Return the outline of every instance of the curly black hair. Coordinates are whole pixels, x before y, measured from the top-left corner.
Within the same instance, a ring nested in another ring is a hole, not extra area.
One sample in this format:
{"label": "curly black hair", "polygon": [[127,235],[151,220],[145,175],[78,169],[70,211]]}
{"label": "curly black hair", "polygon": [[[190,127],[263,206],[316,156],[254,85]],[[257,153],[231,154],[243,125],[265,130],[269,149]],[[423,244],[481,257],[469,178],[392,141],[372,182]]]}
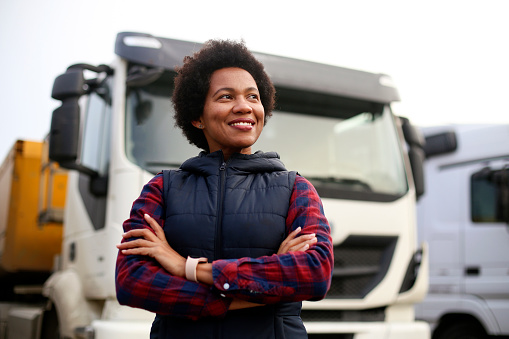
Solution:
{"label": "curly black hair", "polygon": [[192,56],[185,56],[183,66],[178,68],[172,100],[175,111],[174,117],[176,126],[182,129],[183,133],[191,143],[208,152],[209,148],[203,131],[193,126],[192,121],[199,120],[203,113],[206,96],[208,92],[212,73],[220,69],[231,67],[237,67],[248,71],[256,82],[265,114],[265,124],[272,113],[275,103],[275,89],[263,66],[246,47],[243,41],[239,42],[228,40],[208,40],[201,49]]}

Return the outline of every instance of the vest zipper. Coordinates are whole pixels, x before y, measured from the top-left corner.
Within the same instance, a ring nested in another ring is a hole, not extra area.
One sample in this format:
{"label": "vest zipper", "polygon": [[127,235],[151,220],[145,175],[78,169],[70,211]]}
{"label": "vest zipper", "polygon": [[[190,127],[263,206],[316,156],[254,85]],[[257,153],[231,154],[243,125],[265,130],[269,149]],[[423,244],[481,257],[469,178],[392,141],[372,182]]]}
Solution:
{"label": "vest zipper", "polygon": [[213,259],[217,260],[222,258],[222,247],[221,249],[222,243],[221,241],[222,231],[223,203],[225,190],[225,185],[226,169],[227,163],[223,161],[219,169],[220,173],[219,191],[218,202],[218,211],[217,209],[218,214],[216,228],[215,249],[214,254],[215,258]]}

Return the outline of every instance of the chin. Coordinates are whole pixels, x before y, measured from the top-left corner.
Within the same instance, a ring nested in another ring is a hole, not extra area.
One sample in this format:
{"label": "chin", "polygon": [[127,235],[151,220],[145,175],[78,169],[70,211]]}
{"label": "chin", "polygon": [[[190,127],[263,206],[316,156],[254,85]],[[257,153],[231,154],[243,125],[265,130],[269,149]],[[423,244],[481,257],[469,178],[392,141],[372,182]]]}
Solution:
{"label": "chin", "polygon": [[238,148],[243,149],[251,147],[256,141],[257,140],[249,140],[247,141],[246,141],[235,143],[235,147]]}

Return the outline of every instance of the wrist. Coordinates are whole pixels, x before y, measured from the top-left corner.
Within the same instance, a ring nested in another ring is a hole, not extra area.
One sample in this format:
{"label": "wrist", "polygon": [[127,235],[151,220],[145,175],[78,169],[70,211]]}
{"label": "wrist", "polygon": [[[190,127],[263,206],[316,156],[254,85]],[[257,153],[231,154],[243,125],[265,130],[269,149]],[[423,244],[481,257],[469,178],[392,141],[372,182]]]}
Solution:
{"label": "wrist", "polygon": [[209,285],[213,285],[212,263],[202,263],[197,266],[197,280],[202,283]]}

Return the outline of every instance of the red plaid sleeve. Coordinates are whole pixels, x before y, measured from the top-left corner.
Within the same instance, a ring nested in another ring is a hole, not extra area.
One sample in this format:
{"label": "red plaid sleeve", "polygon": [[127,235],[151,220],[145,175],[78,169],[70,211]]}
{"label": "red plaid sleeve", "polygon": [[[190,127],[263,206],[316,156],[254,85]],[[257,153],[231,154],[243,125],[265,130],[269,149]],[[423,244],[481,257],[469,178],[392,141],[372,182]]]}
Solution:
{"label": "red plaid sleeve", "polygon": [[[158,262],[149,257],[132,255],[126,256],[119,252],[116,265],[116,286],[117,298],[120,304],[140,308],[164,315],[178,316],[193,319],[205,317],[221,317],[225,315],[231,302],[230,298],[222,297],[213,292],[211,287],[204,284],[189,281],[182,278],[173,276],[160,266]],[[164,210],[162,198],[163,186],[163,179],[162,174],[158,174],[144,186],[140,196],[133,204],[130,214],[130,218],[123,223],[124,232],[137,228],[147,228],[152,230],[142,216],[146,213],[150,215],[164,228]]]}
{"label": "red plaid sleeve", "polygon": [[291,197],[289,211],[286,222],[287,234],[299,227],[303,228],[301,234],[316,233],[317,243],[305,252],[292,252],[282,255],[275,255],[258,258],[244,258],[237,260],[218,260],[213,262],[214,287],[227,296],[234,296],[248,301],[265,304],[287,301],[318,300],[324,298],[330,286],[333,263],[333,250],[329,224],[324,214],[322,204],[317,192],[310,182],[301,176],[297,176]]}

